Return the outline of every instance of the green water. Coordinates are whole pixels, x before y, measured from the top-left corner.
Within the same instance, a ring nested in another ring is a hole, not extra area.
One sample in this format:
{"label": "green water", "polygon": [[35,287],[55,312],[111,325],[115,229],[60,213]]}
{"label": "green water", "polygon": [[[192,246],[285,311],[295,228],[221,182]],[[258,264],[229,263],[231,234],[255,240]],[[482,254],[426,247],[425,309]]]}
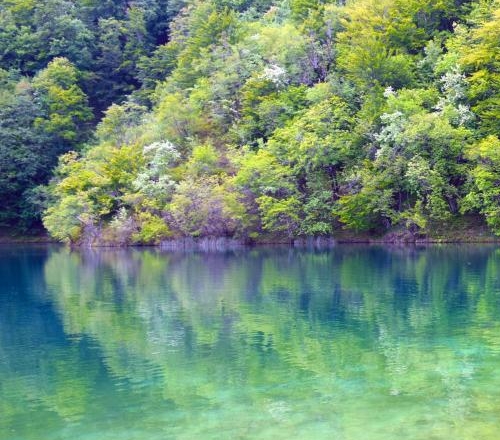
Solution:
{"label": "green water", "polygon": [[106,250],[91,252],[71,252],[62,248],[26,247],[0,247],[0,440],[312,439],[379,440],[406,439],[500,439],[500,249],[487,246],[439,246],[424,248],[339,246],[327,251],[299,250],[282,248],[213,253],[164,253],[154,250]]}

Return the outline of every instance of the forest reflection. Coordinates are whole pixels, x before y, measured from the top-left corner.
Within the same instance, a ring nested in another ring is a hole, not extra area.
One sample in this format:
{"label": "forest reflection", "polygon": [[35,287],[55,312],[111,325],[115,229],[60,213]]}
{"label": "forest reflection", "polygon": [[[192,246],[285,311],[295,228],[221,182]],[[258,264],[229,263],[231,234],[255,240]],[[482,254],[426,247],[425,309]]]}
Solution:
{"label": "forest reflection", "polygon": [[[153,431],[160,426],[181,439],[200,434],[210,439],[223,425],[230,435],[261,436],[303,431],[307,439],[334,431],[354,440],[370,425],[374,438],[407,435],[422,439],[440,431],[466,438],[500,432],[494,419],[500,408],[500,374],[495,372],[500,353],[500,252],[495,246],[452,246],[421,247],[339,246],[329,250],[302,250],[286,248],[252,249],[213,253],[163,253],[155,249],[76,251],[58,248],[39,256],[37,270],[30,256],[11,264],[14,271],[28,270],[33,283],[29,300],[43,305],[43,309],[23,306],[18,298],[14,308],[2,308],[0,323],[3,358],[0,378],[9,378],[7,397],[0,406],[0,428],[19,424],[18,406],[27,402],[56,414],[53,421],[82,422],[91,414],[97,427],[138,407],[144,419],[130,413],[123,426],[140,423]],[[34,348],[23,353],[15,347]],[[374,408],[384,408],[383,418]],[[242,431],[251,425],[253,434]]]}

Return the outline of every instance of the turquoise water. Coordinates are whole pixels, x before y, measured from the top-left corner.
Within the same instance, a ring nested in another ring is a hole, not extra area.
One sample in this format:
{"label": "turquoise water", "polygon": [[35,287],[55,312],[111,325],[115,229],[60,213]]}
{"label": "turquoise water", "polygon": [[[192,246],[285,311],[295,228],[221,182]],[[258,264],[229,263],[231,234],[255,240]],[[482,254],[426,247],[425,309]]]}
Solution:
{"label": "turquoise water", "polygon": [[56,247],[0,247],[0,440],[300,439],[388,440],[397,439],[500,439],[500,249],[487,246],[438,246],[423,248],[340,246],[322,251],[281,248],[212,253],[163,253],[156,250],[110,250],[75,252]]}

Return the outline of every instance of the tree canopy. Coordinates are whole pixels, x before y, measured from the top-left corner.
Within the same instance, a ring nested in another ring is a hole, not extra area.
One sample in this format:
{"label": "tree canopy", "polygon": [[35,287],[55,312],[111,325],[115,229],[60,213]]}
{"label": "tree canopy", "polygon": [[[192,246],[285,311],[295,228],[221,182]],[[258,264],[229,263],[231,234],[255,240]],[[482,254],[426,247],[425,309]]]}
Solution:
{"label": "tree canopy", "polygon": [[11,0],[0,5],[0,162],[1,224],[29,227],[42,217],[46,229],[59,240],[80,243],[155,243],[170,237],[228,236],[251,240],[266,237],[331,236],[345,229],[375,234],[400,229],[415,237],[427,234],[432,227],[469,215],[484,219],[494,233],[500,234],[498,191],[500,174],[497,157],[499,130],[499,55],[500,4],[499,0],[451,1],[354,0],[346,1],[294,1],[290,2],[214,0],[107,2],[53,0],[42,2]]}

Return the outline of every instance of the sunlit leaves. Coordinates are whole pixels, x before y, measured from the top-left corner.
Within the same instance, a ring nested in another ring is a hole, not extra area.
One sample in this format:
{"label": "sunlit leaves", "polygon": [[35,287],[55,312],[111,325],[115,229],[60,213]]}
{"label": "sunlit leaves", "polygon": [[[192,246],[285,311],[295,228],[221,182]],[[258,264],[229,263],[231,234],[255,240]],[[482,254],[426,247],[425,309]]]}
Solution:
{"label": "sunlit leaves", "polygon": [[[85,85],[96,84],[99,100],[91,96],[90,103],[107,102],[142,85],[125,103],[109,106],[97,128],[96,145],[89,145],[82,157],[61,167],[51,188],[53,207],[68,196],[91,200],[92,225],[105,241],[155,243],[168,236],[236,236],[248,238],[334,235],[342,228],[383,233],[394,227],[410,231],[412,236],[427,233],[432,222],[448,222],[466,209],[485,214],[495,204],[481,182],[481,172],[496,175],[478,156],[464,153],[485,134],[495,133],[496,47],[497,2],[476,4],[467,17],[466,2],[443,1],[361,0],[331,4],[300,0],[263,9],[266,3],[190,1],[171,22],[168,41],[152,41],[150,32],[161,15],[157,1],[133,4],[126,11],[110,13],[112,4],[100,5],[106,12],[97,22],[98,71],[85,77]],[[38,116],[37,127],[78,147],[87,123],[86,98],[80,87],[81,75],[57,59],[34,80],[37,98],[45,113]],[[16,28],[12,12],[4,16],[7,30]]]}
{"label": "sunlit leaves", "polygon": [[56,58],[43,70],[37,76],[33,82],[33,86],[41,105],[48,116],[37,118],[36,123],[49,133],[56,134],[66,141],[75,142],[85,137],[82,125],[92,119],[92,114],[88,105],[88,99],[77,83],[79,74],[78,70],[65,58]]}
{"label": "sunlit leaves", "polygon": [[489,136],[478,143],[470,147],[467,153],[470,158],[476,162],[476,166],[470,173],[471,183],[469,192],[465,198],[465,202],[463,208],[464,211],[477,209],[484,214],[489,225],[497,235],[500,235],[500,141],[497,136]]}
{"label": "sunlit leaves", "polygon": [[494,1],[490,7],[490,12],[477,28],[472,29],[469,39],[464,45],[461,61],[469,73],[470,95],[474,103],[473,109],[479,116],[481,120],[480,130],[487,134],[497,134],[500,129],[500,57],[498,49],[500,34],[500,2]]}

